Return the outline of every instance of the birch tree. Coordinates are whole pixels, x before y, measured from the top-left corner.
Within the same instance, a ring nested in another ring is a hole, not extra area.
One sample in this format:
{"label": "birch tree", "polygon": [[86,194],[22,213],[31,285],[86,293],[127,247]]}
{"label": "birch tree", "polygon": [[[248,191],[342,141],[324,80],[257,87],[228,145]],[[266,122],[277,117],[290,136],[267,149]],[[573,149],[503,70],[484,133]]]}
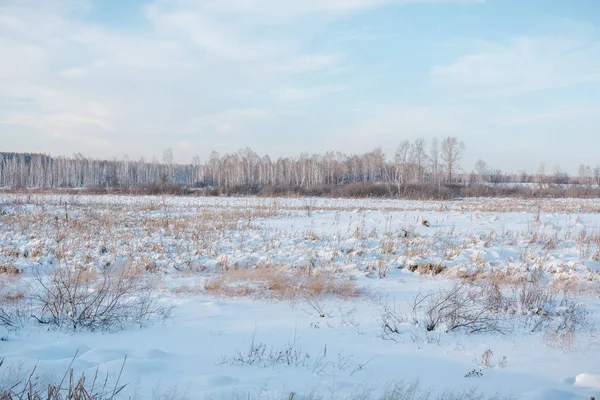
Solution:
{"label": "birch tree", "polygon": [[448,178],[448,182],[452,182],[455,171],[460,168],[460,162],[464,155],[465,150],[465,146],[463,142],[458,140],[456,137],[447,137],[442,141],[441,150],[441,158],[444,164],[447,174]]}

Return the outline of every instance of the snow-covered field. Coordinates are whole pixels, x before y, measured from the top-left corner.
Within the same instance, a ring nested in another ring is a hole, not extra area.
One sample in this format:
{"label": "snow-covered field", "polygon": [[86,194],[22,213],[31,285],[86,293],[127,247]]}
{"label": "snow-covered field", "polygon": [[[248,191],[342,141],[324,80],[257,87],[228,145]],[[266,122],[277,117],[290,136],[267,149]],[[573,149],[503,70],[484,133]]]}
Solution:
{"label": "snow-covered field", "polygon": [[[110,389],[127,384],[115,399],[216,399],[443,398],[587,399],[600,394],[600,342],[596,329],[600,313],[600,200],[467,199],[453,202],[421,202],[389,200],[134,197],[116,196],[2,195],[0,199],[0,324],[8,325],[0,346],[0,388],[25,381],[34,367],[39,386],[61,380],[70,366],[90,382],[97,373]],[[82,309],[82,303],[56,310],[58,285],[81,291],[75,297],[68,289],[60,294],[87,301],[100,291],[98,283],[121,277],[133,286],[114,302],[148,306],[147,311],[113,320]]]}

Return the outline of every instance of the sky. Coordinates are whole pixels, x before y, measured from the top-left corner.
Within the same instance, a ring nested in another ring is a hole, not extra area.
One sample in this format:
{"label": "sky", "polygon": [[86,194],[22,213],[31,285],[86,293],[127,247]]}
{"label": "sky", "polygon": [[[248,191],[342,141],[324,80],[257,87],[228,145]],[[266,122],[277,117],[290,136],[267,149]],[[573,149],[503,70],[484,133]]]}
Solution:
{"label": "sky", "polygon": [[391,158],[400,141],[456,136],[467,144],[462,169],[471,171],[477,158],[505,171],[536,170],[540,162],[575,174],[579,164],[600,165],[600,0],[0,0],[0,151],[41,152],[56,155],[82,154],[94,158],[150,158],[171,147],[178,162],[190,162],[195,154],[205,161],[213,150],[223,154],[246,147],[274,157],[339,151],[358,154],[379,147]]}

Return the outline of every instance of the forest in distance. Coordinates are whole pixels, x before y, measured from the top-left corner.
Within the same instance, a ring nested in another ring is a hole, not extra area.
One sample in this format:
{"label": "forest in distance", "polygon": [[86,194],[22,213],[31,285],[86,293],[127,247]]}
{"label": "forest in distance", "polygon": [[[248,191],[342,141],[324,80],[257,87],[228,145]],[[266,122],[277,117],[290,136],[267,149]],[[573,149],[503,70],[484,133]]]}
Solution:
{"label": "forest in distance", "polygon": [[73,189],[102,193],[107,192],[142,194],[171,193],[176,194],[227,195],[364,197],[396,197],[426,199],[439,199],[463,197],[517,196],[522,197],[600,197],[600,166],[580,165],[576,176],[570,176],[557,166],[550,170],[543,161],[535,172],[508,172],[488,167],[484,160],[478,159],[472,172],[463,169],[461,164],[466,150],[465,143],[455,137],[447,137],[441,141],[417,139],[412,142],[405,140],[399,144],[392,160],[388,160],[380,147],[362,154],[345,154],[341,152],[328,151],[323,155],[302,154],[297,157],[281,157],[275,160],[266,155],[262,157],[248,147],[234,153],[222,155],[214,151],[205,163],[196,155],[189,164],[175,163],[172,149],[165,149],[161,158],[132,160],[125,156],[120,159],[105,160],[89,158],[79,154],[58,157],[42,154],[0,152],[0,189],[7,190],[38,189],[42,190]]}

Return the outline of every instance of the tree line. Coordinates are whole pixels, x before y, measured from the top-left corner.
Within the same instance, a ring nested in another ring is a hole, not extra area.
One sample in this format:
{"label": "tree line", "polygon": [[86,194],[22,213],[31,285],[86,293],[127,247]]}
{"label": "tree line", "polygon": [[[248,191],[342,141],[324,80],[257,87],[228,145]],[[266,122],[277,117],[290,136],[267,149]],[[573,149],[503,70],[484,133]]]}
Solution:
{"label": "tree line", "polygon": [[[360,183],[383,183],[399,186],[403,185],[469,183],[534,182],[541,184],[562,183],[572,183],[573,179],[558,170],[549,176],[542,163],[537,174],[520,173],[511,175],[488,168],[484,161],[479,160],[472,172],[466,173],[460,168],[465,152],[465,144],[455,137],[446,137],[442,141],[419,139],[412,141],[402,141],[398,146],[392,160],[387,160],[380,148],[361,154],[348,155],[340,152],[329,151],[322,155],[301,154],[297,157],[283,157],[273,160],[267,155],[261,157],[248,147],[233,153],[221,155],[214,151],[204,163],[196,155],[189,164],[175,163],[172,149],[165,150],[160,161],[156,156],[151,160],[131,160],[126,156],[121,159],[103,160],[88,158],[78,153],[70,157],[54,157],[43,154],[11,153],[0,153],[0,188],[107,188],[128,190],[137,187],[151,187],[159,191],[177,185],[193,188],[216,188],[230,191],[237,188],[287,187],[310,188],[326,186],[339,186]],[[590,185],[600,183],[600,167],[581,166],[578,182]]]}

